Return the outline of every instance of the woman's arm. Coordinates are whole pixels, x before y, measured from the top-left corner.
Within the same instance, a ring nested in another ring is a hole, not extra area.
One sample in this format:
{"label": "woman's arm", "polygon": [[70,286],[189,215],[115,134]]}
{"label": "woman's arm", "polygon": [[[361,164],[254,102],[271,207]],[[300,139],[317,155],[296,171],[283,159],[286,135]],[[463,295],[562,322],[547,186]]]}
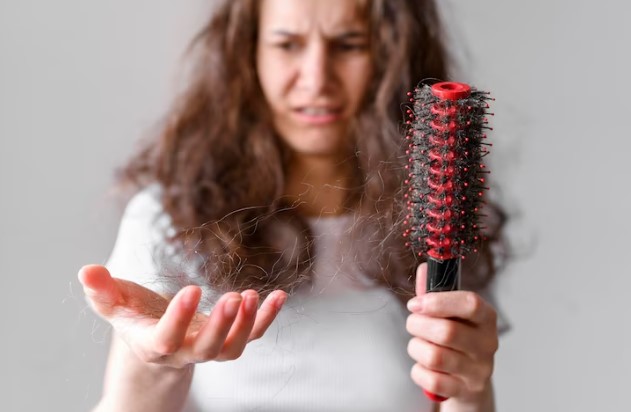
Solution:
{"label": "woman's arm", "polygon": [[450,399],[440,404],[440,408],[436,412],[495,412],[493,389],[492,384],[489,382],[487,389],[473,398],[466,401],[454,398],[455,399]]}
{"label": "woman's arm", "polygon": [[104,266],[90,265],[80,269],[79,277],[88,301],[96,313],[111,324],[115,333],[112,344],[105,382],[103,398],[96,411],[177,411],[182,407],[190,386],[195,363],[239,359],[248,342],[261,337],[277,315],[286,298],[286,293],[282,291],[273,291],[258,308],[259,295],[255,290],[247,290],[241,293],[231,292],[225,294],[217,301],[210,314],[196,312],[201,296],[201,288],[194,286],[186,286],[170,299],[133,282],[112,278]]}
{"label": "woman's arm", "polygon": [[168,366],[145,362],[139,359],[124,341],[114,333],[111,344],[104,382],[103,397],[93,412],[114,412],[133,411],[172,412],[181,410],[187,397],[194,370],[194,365],[189,365],[183,368],[175,368]]}

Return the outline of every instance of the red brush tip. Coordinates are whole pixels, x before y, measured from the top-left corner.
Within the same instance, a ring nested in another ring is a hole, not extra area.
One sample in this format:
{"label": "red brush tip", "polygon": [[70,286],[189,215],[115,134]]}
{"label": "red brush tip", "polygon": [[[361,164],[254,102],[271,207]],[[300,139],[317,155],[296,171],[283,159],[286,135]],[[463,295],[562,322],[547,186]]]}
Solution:
{"label": "red brush tip", "polygon": [[456,100],[463,99],[469,96],[471,92],[470,86],[464,83],[452,82],[438,82],[431,87],[432,94],[438,98],[442,100]]}
{"label": "red brush tip", "polygon": [[448,399],[448,398],[440,396],[423,389],[424,394],[432,401],[435,402],[442,402]]}

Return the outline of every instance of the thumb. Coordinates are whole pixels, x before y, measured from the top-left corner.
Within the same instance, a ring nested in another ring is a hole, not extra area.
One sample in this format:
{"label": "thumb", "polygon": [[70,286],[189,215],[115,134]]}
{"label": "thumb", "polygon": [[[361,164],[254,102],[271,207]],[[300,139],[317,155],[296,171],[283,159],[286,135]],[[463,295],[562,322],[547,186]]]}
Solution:
{"label": "thumb", "polygon": [[88,265],[81,268],[78,273],[78,279],[82,284],[86,295],[99,313],[105,315],[115,306],[122,301],[122,295],[118,285],[104,266],[98,265]]}
{"label": "thumb", "polygon": [[418,266],[416,273],[416,296],[421,296],[427,293],[426,289],[427,271],[427,263],[424,262]]}

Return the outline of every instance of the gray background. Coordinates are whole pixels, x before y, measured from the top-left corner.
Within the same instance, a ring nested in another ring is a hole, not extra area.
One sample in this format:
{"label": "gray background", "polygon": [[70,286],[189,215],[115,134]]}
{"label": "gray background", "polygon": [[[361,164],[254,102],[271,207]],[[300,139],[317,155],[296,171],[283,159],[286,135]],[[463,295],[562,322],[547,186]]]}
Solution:
{"label": "gray background", "polygon": [[[502,189],[494,192],[514,216],[509,229],[518,258],[495,284],[498,304],[512,328],[502,336],[494,377],[499,411],[575,411],[630,410],[626,402],[631,367],[628,293],[631,281],[624,257],[629,249],[629,125],[631,57],[629,51],[631,5],[617,0],[442,1],[453,39],[462,47],[457,51],[464,79],[492,92],[497,99],[492,170]],[[176,89],[182,49],[204,16],[204,1],[147,0],[94,2],[83,0],[2,0],[0,4],[0,287],[4,297],[0,302],[0,398],[2,411],[85,411],[98,400],[110,329],[87,310],[75,275],[81,264],[105,262],[115,237],[120,209],[107,193],[114,167],[122,163],[140,136],[147,135]]]}

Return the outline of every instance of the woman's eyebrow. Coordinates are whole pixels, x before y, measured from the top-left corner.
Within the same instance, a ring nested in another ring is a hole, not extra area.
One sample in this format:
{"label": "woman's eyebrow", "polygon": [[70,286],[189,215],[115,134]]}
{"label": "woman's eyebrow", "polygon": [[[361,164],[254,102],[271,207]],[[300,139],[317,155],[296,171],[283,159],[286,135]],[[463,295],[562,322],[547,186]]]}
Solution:
{"label": "woman's eyebrow", "polygon": [[337,35],[333,36],[335,38],[339,40],[350,40],[358,38],[364,38],[368,36],[368,34],[366,31],[354,30],[350,30],[352,31],[343,32]]}
{"label": "woman's eyebrow", "polygon": [[[361,30],[350,30],[348,31],[340,32],[339,34],[335,34],[330,37],[340,40],[345,40],[359,38],[364,38],[369,34],[365,31]],[[271,32],[272,36],[273,35],[289,37],[294,37],[301,35],[299,33],[284,29],[276,29]]]}

